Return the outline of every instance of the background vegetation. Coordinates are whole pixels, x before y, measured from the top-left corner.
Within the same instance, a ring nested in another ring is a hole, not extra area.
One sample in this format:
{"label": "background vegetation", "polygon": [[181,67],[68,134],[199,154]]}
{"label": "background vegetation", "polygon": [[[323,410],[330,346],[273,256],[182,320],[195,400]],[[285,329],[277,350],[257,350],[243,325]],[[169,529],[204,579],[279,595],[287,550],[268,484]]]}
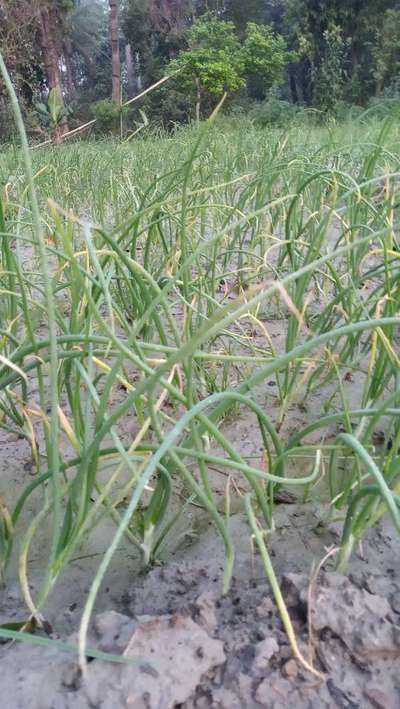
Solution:
{"label": "background vegetation", "polygon": [[[263,122],[274,121],[305,107],[317,109],[321,118],[327,114],[340,117],[352,107],[363,108],[379,100],[398,100],[400,49],[400,4],[395,0],[251,0],[245,3],[238,0],[24,0],[0,0],[0,47],[16,88],[30,134],[42,139],[53,126],[39,106],[46,104],[49,91],[54,88],[62,95],[66,109],[60,117],[56,133],[61,134],[94,117],[99,117],[98,130],[103,133],[120,131],[118,104],[134,96],[166,74],[180,70],[173,80],[141,102],[150,122],[168,127],[208,114],[226,89],[230,96],[224,110],[243,110]],[[0,81],[0,139],[7,140],[13,128],[9,118],[9,104],[4,87]],[[134,127],[135,116],[131,112],[124,117],[124,130]]]}

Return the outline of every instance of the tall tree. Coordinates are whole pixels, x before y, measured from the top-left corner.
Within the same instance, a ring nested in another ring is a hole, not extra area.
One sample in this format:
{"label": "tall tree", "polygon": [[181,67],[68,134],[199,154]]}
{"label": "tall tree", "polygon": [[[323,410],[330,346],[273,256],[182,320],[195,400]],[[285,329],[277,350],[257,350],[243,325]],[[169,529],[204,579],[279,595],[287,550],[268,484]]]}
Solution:
{"label": "tall tree", "polygon": [[136,83],[143,81],[148,84],[160,78],[165,64],[174,57],[184,45],[183,35],[192,22],[193,14],[193,0],[126,0],[123,7],[122,28],[126,42],[130,44],[134,61],[133,65]]}
{"label": "tall tree", "polygon": [[196,105],[196,120],[200,119],[203,97],[219,97],[225,92],[234,92],[252,82],[257,82],[258,91],[263,95],[274,85],[282,82],[283,70],[287,60],[286,43],[282,36],[277,36],[270,26],[248,22],[242,42],[235,32],[235,26],[233,22],[219,19],[209,14],[198,18],[186,34],[187,48],[179,54],[177,59],[170,63],[169,70],[179,70],[176,79],[186,90],[195,89]]}
{"label": "tall tree", "polygon": [[111,52],[112,50],[112,100],[119,103],[121,99],[121,67],[120,56],[119,33],[119,4],[118,0],[109,0],[110,12]]}
{"label": "tall tree", "polygon": [[135,84],[135,80],[134,61],[133,59],[131,46],[128,42],[125,47],[125,61],[127,80],[127,84],[128,96],[129,98],[133,96],[136,88]]}
{"label": "tall tree", "polygon": [[150,22],[155,31],[165,35],[182,36],[187,28],[194,11],[192,0],[148,0],[148,7]]}
{"label": "tall tree", "polygon": [[66,18],[68,13],[72,7],[72,3],[67,0],[38,0],[37,10],[38,24],[38,32],[39,42],[43,59],[44,71],[50,96],[57,94],[57,102],[60,107],[59,115],[61,117],[59,122],[54,128],[54,138],[57,143],[63,134],[68,131],[68,124],[65,111],[63,109],[63,90],[60,67],[61,58],[63,46],[63,38],[66,27]]}
{"label": "tall tree", "polygon": [[266,18],[266,5],[265,0],[248,0],[244,3],[243,0],[225,0],[224,7],[222,13],[224,18],[233,21],[240,35],[244,34],[248,22],[263,23]]}
{"label": "tall tree", "polygon": [[400,73],[400,9],[389,9],[384,16],[382,26],[377,30],[376,37],[376,41],[372,53],[374,60],[374,76],[376,83],[376,95],[378,96],[386,89],[394,89],[397,93],[399,89]]}
{"label": "tall tree", "polygon": [[58,39],[60,24],[61,20],[59,12],[60,8],[58,3],[51,3],[47,0],[41,0],[38,11],[38,18],[39,38],[43,59],[45,73],[49,90],[56,89],[62,96],[62,89],[60,69],[60,55]]}
{"label": "tall tree", "polygon": [[[17,92],[22,103],[31,104],[33,96],[33,86],[40,84],[42,78],[41,55],[39,47],[36,41],[37,29],[37,5],[29,0],[19,0],[19,2],[11,2],[7,0],[0,0],[0,48],[6,64],[12,75]],[[0,79],[0,96],[3,92],[2,83]]]}
{"label": "tall tree", "polygon": [[[110,70],[111,56],[109,14],[107,7],[102,0],[74,0],[75,7],[68,17],[68,39],[72,53],[70,59],[72,79],[80,105],[109,97],[112,83]],[[67,70],[67,61],[65,61]]]}
{"label": "tall tree", "polygon": [[396,0],[284,0],[287,33],[297,47],[304,61],[308,62],[310,70],[305,75],[310,83],[312,101],[322,104],[323,108],[332,101],[332,77],[337,77],[337,71],[347,79],[336,83],[337,90],[341,82],[342,90],[342,98],[363,102],[373,93],[375,82],[372,49],[376,43],[376,35],[384,20],[386,10],[398,5]]}

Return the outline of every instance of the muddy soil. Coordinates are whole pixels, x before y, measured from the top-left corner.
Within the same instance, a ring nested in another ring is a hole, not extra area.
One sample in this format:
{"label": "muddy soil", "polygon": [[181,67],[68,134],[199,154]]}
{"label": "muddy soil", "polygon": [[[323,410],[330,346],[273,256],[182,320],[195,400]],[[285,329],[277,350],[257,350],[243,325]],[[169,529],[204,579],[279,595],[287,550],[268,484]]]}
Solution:
{"label": "muddy soil", "polygon": [[[398,671],[400,656],[400,544],[388,521],[377,526],[354,557],[349,577],[334,574],[329,560],[310,591],[310,564],[322,558],[325,549],[337,541],[338,525],[328,523],[322,506],[284,505],[277,507],[277,530],[271,551],[302,652],[308,657],[311,650],[315,667],[326,676],[322,683],[294,660],[258,556],[251,551],[247,526],[242,515],[233,515],[231,525],[237,552],[234,579],[229,595],[221,596],[223,550],[213,527],[203,532],[201,541],[179,551],[179,560],[159,567],[140,577],[128,570],[112,590],[113,575],[107,579],[109,609],[95,616],[90,633],[90,646],[127,656],[124,665],[95,660],[89,662],[87,679],[81,677],[74,656],[52,649],[20,644],[2,645],[0,687],[1,705],[10,709],[118,709],[124,707],[163,709],[179,706],[187,709],[253,707],[323,707],[396,709],[400,704],[400,680]],[[58,636],[59,619],[55,615],[47,617],[54,625],[54,637]],[[84,601],[82,594],[75,595],[78,606]],[[69,641],[76,643],[76,634]]]}

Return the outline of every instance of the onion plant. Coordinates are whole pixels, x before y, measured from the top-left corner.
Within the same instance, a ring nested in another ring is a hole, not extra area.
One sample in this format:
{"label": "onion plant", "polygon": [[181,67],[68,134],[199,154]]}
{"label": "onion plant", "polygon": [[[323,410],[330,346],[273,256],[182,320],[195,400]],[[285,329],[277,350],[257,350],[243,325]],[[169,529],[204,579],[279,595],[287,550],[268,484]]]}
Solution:
{"label": "onion plant", "polygon": [[[1,162],[0,240],[0,427],[29,441],[36,474],[22,487],[13,506],[4,491],[0,504],[1,571],[5,576],[18,539],[20,585],[31,617],[41,626],[46,612],[46,602],[72,557],[105,516],[115,524],[115,534],[95,574],[82,619],[80,649],[84,663],[87,628],[100,585],[123,536],[147,566],[156,559],[178,520],[177,494],[187,495],[186,506],[195,501],[216,525],[226,552],[224,591],[229,588],[235,553],[227,515],[220,511],[210,467],[217,465],[244,482],[251,531],[263,527],[267,535],[274,533],[274,495],[282,485],[312,493],[314,485],[327,470],[327,497],[333,513],[343,518],[343,539],[338,565],[343,570],[356,542],[386,513],[400,530],[399,328],[400,268],[397,215],[399,194],[398,127],[388,119],[382,128],[366,117],[364,123],[327,130],[316,128],[284,134],[230,122],[217,115],[201,126],[178,129],[175,134],[146,136],[123,146],[107,142],[82,142],[30,151],[9,76],[0,61],[20,132],[21,149],[7,148]],[[38,533],[49,518],[52,522],[48,564],[39,595],[31,596],[28,563]],[[253,418],[257,433],[253,459],[243,453],[230,433],[229,414]],[[311,456],[310,469],[294,476],[290,463],[301,455]],[[22,525],[32,493],[41,494],[41,509]],[[308,422],[294,431],[289,428],[292,410],[306,411]],[[384,431],[383,451],[375,448],[376,431]],[[131,412],[134,423],[127,434],[124,421]],[[274,339],[271,327],[278,320],[280,337]],[[358,382],[357,393],[348,393],[352,379]],[[270,385],[276,385],[273,406]]]}

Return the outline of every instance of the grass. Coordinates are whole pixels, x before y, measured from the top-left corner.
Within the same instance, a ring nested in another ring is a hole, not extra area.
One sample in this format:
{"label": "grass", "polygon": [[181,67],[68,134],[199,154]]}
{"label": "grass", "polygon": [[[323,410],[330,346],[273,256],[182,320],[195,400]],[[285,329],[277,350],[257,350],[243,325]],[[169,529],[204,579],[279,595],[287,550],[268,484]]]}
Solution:
{"label": "grass", "polygon": [[[115,552],[124,536],[146,564],[152,563],[175,528],[178,493],[202,506],[217,527],[226,551],[225,590],[229,587],[235,552],[229,529],[229,498],[222,513],[209,469],[216,465],[243,481],[252,531],[274,532],[274,494],[283,484],[313,497],[316,483],[325,475],[332,512],[343,518],[343,537],[337,565],[344,570],[356,542],[386,513],[400,532],[399,313],[400,293],[398,235],[399,179],[399,127],[389,117],[383,124],[367,118],[345,125],[295,127],[292,131],[259,130],[243,118],[239,123],[215,116],[203,126],[178,129],[173,136],[151,134],[124,145],[111,141],[74,143],[32,151],[25,144],[4,149],[0,162],[1,212],[0,427],[25,438],[31,448],[35,474],[22,487],[12,508],[5,493],[0,510],[0,559],[5,578],[11,558],[18,553],[20,584],[30,615],[39,626],[43,622],[47,600],[70,560],[105,516],[111,520],[116,530],[92,584],[81,625],[81,660],[86,653],[85,636],[97,593]],[[31,596],[28,561],[38,534],[51,521],[48,567],[38,596]],[[255,420],[255,459],[243,455],[231,434],[230,417]],[[306,422],[294,431],[289,427],[292,408],[304,411]],[[29,516],[30,495],[41,495],[41,511]],[[293,460],[306,459],[302,474],[293,474]],[[379,449],[374,440],[384,430],[384,443]],[[265,559],[264,536],[256,536]],[[133,423],[126,432],[126,416],[132,414]],[[275,322],[279,322],[279,337],[272,335]]]}

